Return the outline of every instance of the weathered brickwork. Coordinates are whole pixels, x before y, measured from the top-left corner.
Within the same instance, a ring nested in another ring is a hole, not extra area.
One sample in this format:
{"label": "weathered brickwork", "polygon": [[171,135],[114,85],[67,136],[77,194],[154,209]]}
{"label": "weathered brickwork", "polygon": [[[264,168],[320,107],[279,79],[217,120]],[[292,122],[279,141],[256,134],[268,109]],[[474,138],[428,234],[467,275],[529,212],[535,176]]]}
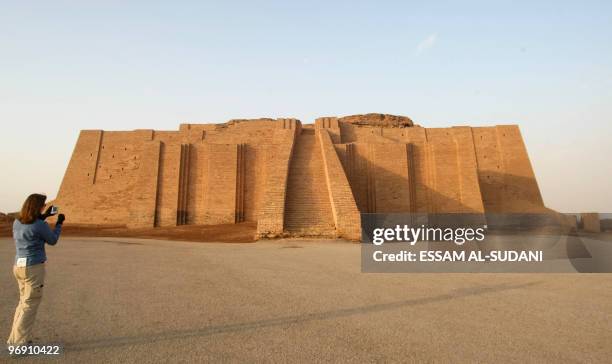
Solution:
{"label": "weathered brickwork", "polygon": [[238,144],[210,144],[208,152],[209,156],[208,160],[207,179],[206,189],[204,194],[205,204],[204,208],[205,222],[209,224],[214,224],[233,223],[239,209],[236,198],[239,181],[237,174],[238,154]]}
{"label": "weathered brickwork", "polygon": [[143,159],[136,175],[136,180],[135,184],[137,187],[131,197],[130,208],[130,214],[127,223],[128,227],[149,227],[154,226],[157,197],[159,163],[160,159],[160,151],[161,143],[158,141],[151,141],[142,144]]}
{"label": "weathered brickwork", "polygon": [[582,213],[581,215],[582,227],[583,230],[589,232],[601,232],[601,227],[600,218],[598,213]]}
{"label": "weathered brickwork", "polygon": [[301,125],[298,121],[288,122],[284,119],[279,122],[279,128],[275,130],[272,139],[272,144],[268,146],[266,153],[265,165],[262,166],[265,170],[264,194],[258,218],[258,225],[257,230],[260,237],[276,237],[284,235],[285,208],[285,204],[290,163],[293,152],[296,136],[301,133]]}
{"label": "weathered brickwork", "polygon": [[360,213],[393,213],[408,212],[431,213],[546,212],[518,126],[426,128],[415,125],[406,117],[378,114],[318,118],[313,125],[303,125],[296,119],[233,120],[223,124],[181,124],[178,131],[135,130],[131,131],[85,130],[81,132],[55,202],[73,223],[120,225],[135,227],[172,226],[188,224],[215,224],[257,221],[259,236],[308,235],[335,236],[358,240],[360,232]]}
{"label": "weathered brickwork", "polygon": [[356,204],[347,178],[332,142],[330,134],[326,129],[318,129],[317,131],[319,142],[321,149],[324,168],[324,174],[333,216],[333,220],[336,230],[336,236],[356,240],[360,237],[361,233],[360,222],[360,214]]}

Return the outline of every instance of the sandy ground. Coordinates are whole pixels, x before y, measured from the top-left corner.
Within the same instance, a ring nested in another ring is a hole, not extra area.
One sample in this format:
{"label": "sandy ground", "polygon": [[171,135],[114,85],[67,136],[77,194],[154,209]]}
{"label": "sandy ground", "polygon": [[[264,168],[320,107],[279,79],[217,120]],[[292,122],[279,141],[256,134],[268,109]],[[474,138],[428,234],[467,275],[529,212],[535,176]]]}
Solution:
{"label": "sandy ground", "polygon": [[[36,338],[39,343],[57,342],[65,344],[65,354],[52,360],[80,363],[169,362],[409,362],[610,362],[612,350],[612,275],[556,274],[361,274],[359,244],[301,240],[262,242],[246,244],[196,243],[125,238],[86,238],[64,237],[57,246],[48,249],[47,280],[36,326]],[[0,332],[7,337],[18,296],[11,270],[14,248],[10,238],[1,238],[0,248]],[[25,357],[9,362],[39,362],[39,358]]]}
{"label": "sandy ground", "polygon": [[[131,228],[129,229],[124,226],[92,225],[79,225],[68,223],[64,224],[62,231],[62,236],[113,237],[124,237],[154,239],[163,239],[184,241],[237,243],[254,242],[256,239],[256,222],[243,222],[245,223],[214,225],[184,225],[172,227],[140,228]],[[12,237],[12,221],[0,222],[0,237]],[[53,228],[55,225],[52,223],[49,225]]]}

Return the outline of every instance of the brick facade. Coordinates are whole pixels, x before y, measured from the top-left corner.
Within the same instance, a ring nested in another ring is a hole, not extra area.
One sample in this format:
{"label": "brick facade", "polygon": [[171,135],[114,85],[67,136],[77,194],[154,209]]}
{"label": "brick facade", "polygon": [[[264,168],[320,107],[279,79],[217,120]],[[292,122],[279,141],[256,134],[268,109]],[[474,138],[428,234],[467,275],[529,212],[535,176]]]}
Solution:
{"label": "brick facade", "polygon": [[173,226],[187,224],[213,224],[257,221],[259,236],[308,235],[332,236],[358,239],[360,232],[360,213],[373,212],[485,213],[490,212],[546,212],[518,126],[427,128],[414,125],[408,118],[369,113],[345,118],[328,117],[317,119],[314,125],[303,125],[296,119],[233,120],[224,124],[181,124],[178,131],[157,131],[151,130],[117,131],[85,130],[81,132],[55,202],[73,223],[119,225],[135,227]]}

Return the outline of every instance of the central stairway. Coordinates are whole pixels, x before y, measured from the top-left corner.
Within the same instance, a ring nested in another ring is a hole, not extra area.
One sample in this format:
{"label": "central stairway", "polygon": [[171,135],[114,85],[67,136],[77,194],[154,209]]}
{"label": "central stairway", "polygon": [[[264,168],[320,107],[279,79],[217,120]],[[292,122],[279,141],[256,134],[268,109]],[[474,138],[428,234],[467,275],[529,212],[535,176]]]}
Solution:
{"label": "central stairway", "polygon": [[292,235],[299,236],[334,236],[335,228],[325,174],[320,143],[315,134],[315,130],[304,128],[296,139],[289,170],[285,207],[284,230]]}

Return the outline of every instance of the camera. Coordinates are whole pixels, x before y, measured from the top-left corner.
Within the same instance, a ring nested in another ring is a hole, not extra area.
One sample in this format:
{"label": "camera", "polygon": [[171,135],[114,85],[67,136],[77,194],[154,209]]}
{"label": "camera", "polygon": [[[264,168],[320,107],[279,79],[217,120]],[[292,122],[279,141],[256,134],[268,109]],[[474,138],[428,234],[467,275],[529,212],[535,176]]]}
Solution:
{"label": "camera", "polygon": [[59,210],[57,206],[52,206],[51,209],[50,213],[51,215],[55,215],[59,212],[57,211]]}

